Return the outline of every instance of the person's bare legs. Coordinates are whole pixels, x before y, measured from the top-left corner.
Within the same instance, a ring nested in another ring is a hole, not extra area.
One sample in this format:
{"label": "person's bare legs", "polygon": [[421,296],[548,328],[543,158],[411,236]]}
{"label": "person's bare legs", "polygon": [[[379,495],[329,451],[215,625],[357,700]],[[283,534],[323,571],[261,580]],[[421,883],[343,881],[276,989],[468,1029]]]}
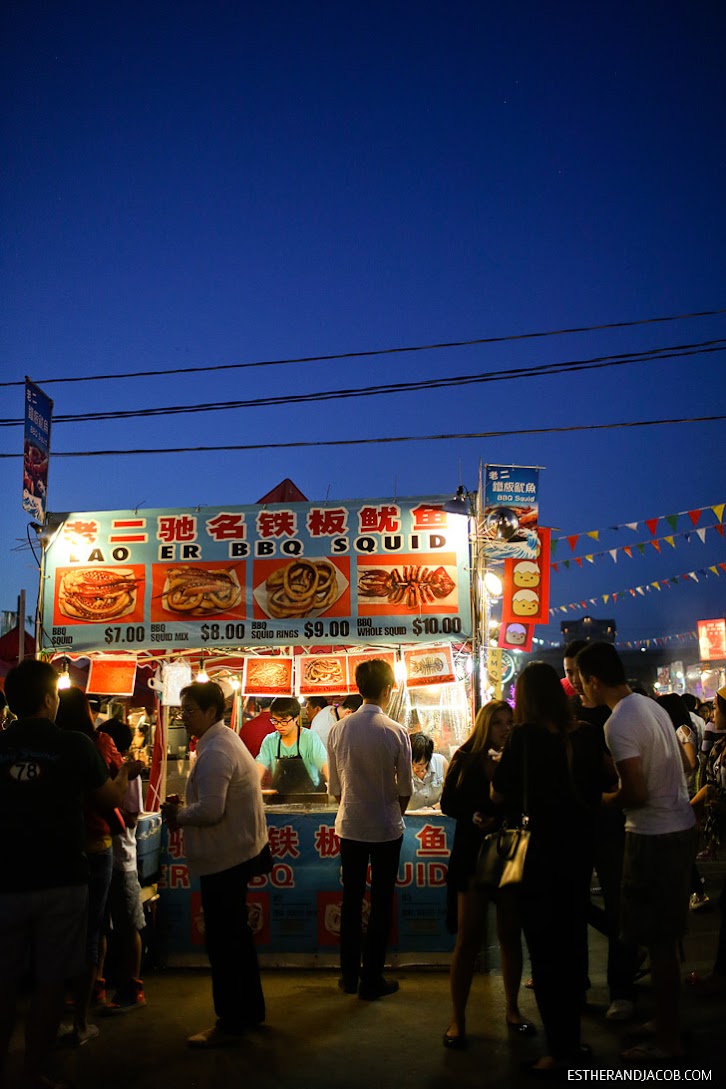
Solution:
{"label": "person's bare legs", "polygon": [[98,965],[86,963],[83,973],[73,979],[72,990],[74,1001],[74,1027],[79,1033],[83,1033],[87,1030],[89,1012],[94,986],[98,973]]}
{"label": "person's bare legs", "polygon": [[501,968],[505,998],[506,1019],[509,1024],[519,1024],[522,1020],[518,1005],[518,995],[521,981],[523,962],[521,931],[521,915],[519,901],[519,890],[513,887],[499,890],[496,916]]}
{"label": "person's bare legs", "polygon": [[56,1036],[61,1018],[64,994],[63,980],[37,984],[33,993],[25,1024],[25,1052],[23,1070],[21,1081],[21,1089],[37,1089],[42,1085],[48,1063],[55,1046]]}
{"label": "person's bare legs", "polygon": [[457,914],[457,939],[450,966],[450,986],[452,1002],[452,1018],[446,1035],[453,1037],[466,1035],[466,1008],[471,987],[476,960],[482,943],[486,921],[487,897],[476,889],[458,893]]}

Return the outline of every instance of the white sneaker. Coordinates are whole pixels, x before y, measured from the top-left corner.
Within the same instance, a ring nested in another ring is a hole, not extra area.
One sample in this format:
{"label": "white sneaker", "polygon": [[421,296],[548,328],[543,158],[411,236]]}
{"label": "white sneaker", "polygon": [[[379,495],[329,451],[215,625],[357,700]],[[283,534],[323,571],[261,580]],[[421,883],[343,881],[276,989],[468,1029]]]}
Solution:
{"label": "white sneaker", "polygon": [[607,1020],[618,1022],[624,1022],[631,1019],[634,1013],[634,1005],[633,1001],[624,999],[620,999],[612,1001],[605,1015]]}

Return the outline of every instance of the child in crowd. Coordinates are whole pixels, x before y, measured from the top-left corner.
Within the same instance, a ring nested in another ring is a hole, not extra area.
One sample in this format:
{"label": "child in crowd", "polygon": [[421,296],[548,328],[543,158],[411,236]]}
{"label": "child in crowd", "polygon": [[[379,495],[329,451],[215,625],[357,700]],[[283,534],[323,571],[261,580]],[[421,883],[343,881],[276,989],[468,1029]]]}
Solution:
{"label": "child in crowd", "polygon": [[[126,826],[124,831],[113,836],[113,869],[108,903],[112,929],[120,948],[120,980],[112,1000],[103,1007],[102,1012],[107,1015],[126,1013],[146,1005],[143,983],[140,977],[142,950],[141,931],[145,925],[137,866],[136,836],[135,829],[139,814],[143,811],[141,778],[130,781],[120,809]],[[101,724],[100,730],[110,735],[119,751],[125,756],[131,745],[132,735],[130,727],[119,719],[112,719]]]}

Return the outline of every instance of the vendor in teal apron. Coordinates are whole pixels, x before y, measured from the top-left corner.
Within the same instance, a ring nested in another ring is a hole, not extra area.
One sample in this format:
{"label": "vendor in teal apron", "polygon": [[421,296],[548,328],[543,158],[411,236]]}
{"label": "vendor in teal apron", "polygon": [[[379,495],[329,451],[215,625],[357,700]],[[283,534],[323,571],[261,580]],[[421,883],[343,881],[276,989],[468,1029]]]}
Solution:
{"label": "vendor in teal apron", "polygon": [[326,749],[319,737],[309,729],[302,728],[300,724],[301,707],[296,699],[289,697],[280,697],[273,700],[269,710],[274,732],[264,738],[256,762],[263,786],[269,772],[271,787],[282,795],[321,792],[325,792],[328,774]]}

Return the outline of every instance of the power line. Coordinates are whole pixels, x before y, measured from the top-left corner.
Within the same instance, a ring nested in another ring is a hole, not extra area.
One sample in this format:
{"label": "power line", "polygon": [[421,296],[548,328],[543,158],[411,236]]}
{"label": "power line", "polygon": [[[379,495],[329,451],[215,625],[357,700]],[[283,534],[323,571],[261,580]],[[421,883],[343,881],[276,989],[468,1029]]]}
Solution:
{"label": "power line", "polygon": [[[473,375],[462,375],[370,386],[296,394],[287,393],[252,399],[154,407],[125,410],[106,410],[81,414],[60,414],[54,417],[54,424],[152,417],[318,402],[361,397],[369,397],[512,380],[584,371],[643,362],[653,362],[723,351],[726,347],[726,338],[716,340],[647,349],[637,353],[626,353],[555,363],[519,367],[504,371],[491,371]],[[0,419],[0,427],[21,426],[25,421],[17,419]]]}
{"label": "power line", "polygon": [[[368,358],[392,354],[439,350],[540,338],[639,326],[714,316],[726,313],[726,307],[709,310],[642,319],[527,333],[409,346],[400,346],[381,349],[238,363],[172,368],[111,374],[102,374],[67,377],[52,377],[37,379],[38,384],[47,385],[51,384],[141,378],[173,374],[195,373],[226,370],[361,358]],[[0,388],[25,385],[22,381],[0,382]]]}
{"label": "power line", "polygon": [[[464,440],[518,436],[569,433],[584,431],[594,431],[720,421],[726,419],[726,415],[694,417],[622,422],[607,424],[525,429],[410,436],[388,436],[376,438],[310,441],[298,441],[282,443],[266,443],[165,448],[151,448],[58,452],[52,454],[52,458],[99,457],[104,456],[195,453],[229,451],[278,450],[298,448],[315,448],[417,442]],[[23,458],[22,454],[0,453],[0,459]]]}

